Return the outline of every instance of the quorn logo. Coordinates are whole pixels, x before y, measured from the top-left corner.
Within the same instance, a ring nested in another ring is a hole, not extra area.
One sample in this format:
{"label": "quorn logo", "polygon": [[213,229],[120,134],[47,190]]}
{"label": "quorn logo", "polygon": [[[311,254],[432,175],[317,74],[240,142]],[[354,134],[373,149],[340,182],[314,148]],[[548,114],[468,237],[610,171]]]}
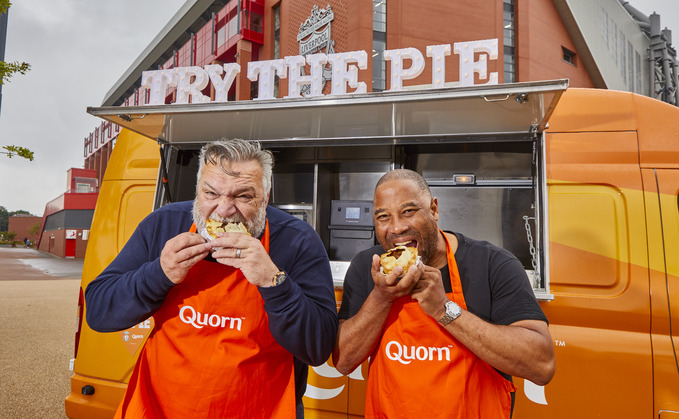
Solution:
{"label": "quorn logo", "polygon": [[401,344],[395,341],[391,341],[386,345],[385,350],[386,356],[391,360],[400,362],[403,364],[410,364],[413,360],[426,361],[446,361],[450,362],[450,346],[446,347],[429,347],[421,346],[417,347],[413,345],[409,347]]}
{"label": "quorn logo", "polygon": [[222,316],[215,314],[201,313],[197,311],[191,306],[182,306],[179,312],[179,317],[183,323],[189,324],[198,329],[205,327],[203,326],[217,327],[241,330],[242,322],[243,318]]}

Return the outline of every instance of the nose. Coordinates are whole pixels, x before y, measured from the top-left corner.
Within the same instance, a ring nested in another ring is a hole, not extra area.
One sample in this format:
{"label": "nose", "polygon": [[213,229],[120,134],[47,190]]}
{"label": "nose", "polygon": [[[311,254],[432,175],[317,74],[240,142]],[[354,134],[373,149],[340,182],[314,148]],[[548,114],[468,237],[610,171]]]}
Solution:
{"label": "nose", "polygon": [[238,210],[234,203],[233,199],[227,196],[222,196],[219,200],[218,204],[214,211],[222,218],[227,218],[233,215],[238,212]]}
{"label": "nose", "polygon": [[389,232],[394,235],[399,235],[403,233],[409,229],[409,225],[405,220],[400,217],[392,217],[391,221],[389,225]]}

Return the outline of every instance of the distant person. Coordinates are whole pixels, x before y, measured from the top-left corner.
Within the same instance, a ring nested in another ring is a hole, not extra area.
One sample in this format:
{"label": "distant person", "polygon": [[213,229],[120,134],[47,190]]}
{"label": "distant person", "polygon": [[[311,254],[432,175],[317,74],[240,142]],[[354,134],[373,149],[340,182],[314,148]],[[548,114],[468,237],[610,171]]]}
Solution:
{"label": "distant person", "polygon": [[29,247],[30,242],[29,241],[27,237],[26,236],[23,240],[23,241],[25,245],[25,247]]}
{"label": "distant person", "polygon": [[[477,241],[458,233],[443,232],[438,228],[439,206],[423,177],[414,171],[399,169],[387,173],[378,181],[373,200],[375,231],[380,245],[359,253],[352,260],[345,277],[343,299],[339,313],[340,325],[333,359],[336,367],[342,374],[348,374],[370,357],[365,417],[370,418],[510,418],[513,406],[515,388],[511,376],[523,377],[541,386],[549,382],[555,371],[554,350],[546,318],[537,302],[522,264],[510,253],[487,242]],[[380,255],[398,244],[417,248],[422,263],[412,266],[399,281],[403,268],[397,267],[388,276],[380,273]]]}
{"label": "distant person", "polygon": [[[287,418],[304,417],[302,398],[305,391],[309,365],[322,365],[331,354],[338,325],[332,278],[328,256],[319,237],[310,225],[284,212],[267,205],[271,186],[273,156],[256,142],[240,140],[224,140],[207,144],[200,152],[196,197],[194,201],[175,203],[159,208],[142,221],[119,255],[86,289],[87,322],[95,331],[108,332],[127,329],[153,315],[155,327],[140,355],[123,400],[116,414],[118,418]],[[244,223],[248,233],[226,232],[209,242],[199,234],[208,224],[208,218],[221,223]]]}

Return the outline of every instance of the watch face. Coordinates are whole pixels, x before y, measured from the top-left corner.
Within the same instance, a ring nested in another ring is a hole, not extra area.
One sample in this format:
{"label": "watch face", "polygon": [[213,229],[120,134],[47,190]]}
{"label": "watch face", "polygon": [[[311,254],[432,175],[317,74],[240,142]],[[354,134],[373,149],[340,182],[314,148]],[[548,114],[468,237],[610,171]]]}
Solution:
{"label": "watch face", "polygon": [[461,313],[461,309],[459,305],[455,303],[451,304],[449,304],[447,308],[450,310],[450,314],[454,317],[452,318],[457,318]]}
{"label": "watch face", "polygon": [[285,272],[278,272],[274,278],[273,284],[274,286],[278,285],[283,282],[286,278],[286,276]]}
{"label": "watch face", "polygon": [[461,313],[461,309],[459,305],[451,301],[450,301],[445,304],[445,314],[443,318],[438,322],[444,326],[448,325],[451,321],[455,320]]}

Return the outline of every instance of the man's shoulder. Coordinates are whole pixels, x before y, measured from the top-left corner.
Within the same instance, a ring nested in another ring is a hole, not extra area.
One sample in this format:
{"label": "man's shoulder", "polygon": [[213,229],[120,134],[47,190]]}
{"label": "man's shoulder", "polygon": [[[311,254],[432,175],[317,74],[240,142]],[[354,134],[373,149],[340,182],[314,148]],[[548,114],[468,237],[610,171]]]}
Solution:
{"label": "man's shoulder", "polygon": [[177,202],[170,203],[159,208],[154,211],[154,213],[158,213],[162,214],[167,213],[191,213],[193,205],[193,201],[183,201]]}
{"label": "man's shoulder", "polygon": [[457,238],[459,243],[458,248],[464,252],[478,252],[480,251],[491,255],[496,254],[508,257],[513,257],[512,253],[505,249],[485,240],[471,238],[460,233],[453,233]]}
{"label": "man's shoulder", "polygon": [[191,212],[193,204],[193,201],[184,201],[182,202],[170,203],[155,210],[146,217],[140,226],[160,226],[164,228],[187,230],[191,226],[193,218]]}
{"label": "man's shoulder", "polygon": [[372,265],[372,259],[373,255],[379,255],[385,252],[381,245],[375,245],[375,246],[365,249],[359,252],[352,258],[351,263],[353,265],[361,265],[365,264]]}

